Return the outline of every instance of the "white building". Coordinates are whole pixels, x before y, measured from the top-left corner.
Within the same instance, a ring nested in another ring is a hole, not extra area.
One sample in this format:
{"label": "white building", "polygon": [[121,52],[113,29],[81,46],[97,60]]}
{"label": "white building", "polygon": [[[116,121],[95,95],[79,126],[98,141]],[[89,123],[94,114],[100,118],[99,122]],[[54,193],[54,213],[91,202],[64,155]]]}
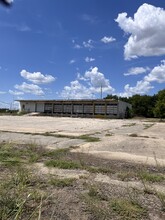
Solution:
{"label": "white building", "polygon": [[38,112],[47,114],[60,116],[85,117],[93,117],[114,118],[125,118],[128,111],[128,110],[132,108],[131,104],[119,100],[97,99],[95,100],[19,100],[20,104],[20,111],[29,113],[32,112]]}

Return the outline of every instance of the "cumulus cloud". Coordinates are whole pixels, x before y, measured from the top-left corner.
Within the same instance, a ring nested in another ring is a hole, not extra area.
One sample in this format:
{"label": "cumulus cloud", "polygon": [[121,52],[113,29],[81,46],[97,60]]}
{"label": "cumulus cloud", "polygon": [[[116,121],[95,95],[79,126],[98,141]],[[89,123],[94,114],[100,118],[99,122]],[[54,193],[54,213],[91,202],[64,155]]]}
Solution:
{"label": "cumulus cloud", "polygon": [[128,60],[142,56],[155,56],[164,55],[165,53],[165,40],[164,42],[165,36],[165,10],[162,8],[156,7],[145,3],[139,7],[133,18],[129,17],[127,17],[127,13],[120,13],[115,21],[117,22],[119,26],[126,34],[130,35],[127,42],[124,47],[124,56],[126,60]]}
{"label": "cumulus cloud", "polygon": [[70,60],[69,64],[72,64],[76,62],[75,59],[71,59],[73,60]]}
{"label": "cumulus cloud", "polygon": [[87,89],[87,87],[82,84],[77,80],[70,82],[70,86],[65,86],[63,90],[60,95],[62,98],[71,99],[85,99],[92,98],[92,96],[91,91]]}
{"label": "cumulus cloud", "polygon": [[135,68],[130,68],[127,73],[124,73],[124,76],[135,75],[137,75],[145,73],[150,70],[148,67],[143,68],[145,67],[133,67]]}
{"label": "cumulus cloud", "polygon": [[106,44],[110,43],[114,41],[116,41],[116,39],[112,37],[108,37],[104,36],[101,40],[101,42],[105,43]]}
{"label": "cumulus cloud", "polygon": [[103,73],[99,72],[98,67],[93,67],[95,68],[90,68],[90,70],[85,72],[84,77],[89,80],[89,84],[91,87],[93,91],[94,93],[94,91],[98,92],[98,87],[99,89],[99,91],[101,86],[104,92],[111,92],[115,90],[110,86],[110,84],[109,79],[106,79]]}
{"label": "cumulus cloud", "polygon": [[91,62],[95,61],[95,58],[90,57],[86,57],[85,60],[85,62]]}
{"label": "cumulus cloud", "polygon": [[22,95],[24,94],[24,92],[17,91],[9,90],[9,93],[12,95],[17,95],[15,96]]}
{"label": "cumulus cloud", "polygon": [[140,80],[142,81],[139,81],[135,84],[137,85],[133,87],[132,88],[129,84],[125,85],[124,90],[124,92],[119,94],[119,96],[124,97],[131,97],[133,95],[138,94],[143,95],[147,93],[147,92],[153,88],[154,88],[150,83],[144,80]]}
{"label": "cumulus cloud", "polygon": [[6,94],[6,92],[4,91],[0,91],[0,96],[2,94]]}
{"label": "cumulus cloud", "polygon": [[87,98],[92,98],[96,97],[96,95],[101,93],[101,87],[103,93],[110,93],[114,91],[114,88],[111,87],[109,80],[105,78],[104,74],[100,72],[99,71],[97,67],[93,67],[95,68],[91,68],[87,71],[85,73],[82,77],[79,72],[77,80],[71,82],[70,85],[71,86],[65,86],[62,92],[61,93],[61,97],[66,98],[80,99]]}
{"label": "cumulus cloud", "polygon": [[162,60],[160,65],[157,66],[153,68],[151,72],[146,76],[145,76],[144,80],[150,82],[155,82],[153,81],[160,83],[165,83],[165,60]]}
{"label": "cumulus cloud", "polygon": [[84,47],[90,49],[94,48],[93,44],[93,40],[89,39],[86,43],[84,40],[83,45]]}
{"label": "cumulus cloud", "polygon": [[37,72],[31,73],[25,70],[22,70],[20,73],[23,78],[33,83],[38,84],[45,84],[50,83],[56,80],[56,78],[51,75],[44,75],[40,72]]}
{"label": "cumulus cloud", "polygon": [[[132,87],[129,84],[125,85],[124,90],[124,92],[119,94],[119,96],[124,96],[128,97],[137,94],[142,94],[140,95],[146,94],[150,90],[154,88],[152,85],[153,82],[160,83],[165,83],[165,60],[162,60],[160,65],[155,66],[146,76],[144,76],[142,80],[137,82],[136,86]],[[147,71],[150,69],[147,67],[144,69]]]}
{"label": "cumulus cloud", "polygon": [[38,85],[32,84],[28,84],[24,82],[20,85],[17,84],[13,87],[15,87],[15,89],[22,91],[24,93],[28,93],[33,94],[39,96],[45,95],[44,94],[44,93],[42,89]]}
{"label": "cumulus cloud", "polygon": [[74,40],[72,40],[73,45],[74,44],[73,48],[78,49],[86,48],[90,50],[95,47],[93,45],[94,41],[90,39],[86,41],[84,41],[80,44],[76,43],[76,41]]}
{"label": "cumulus cloud", "polygon": [[77,49],[81,49],[83,47],[81,45],[77,44],[75,40],[72,40],[73,45],[74,43],[74,48]]}
{"label": "cumulus cloud", "polygon": [[11,4],[15,1],[13,0],[6,0],[4,1],[8,4]]}
{"label": "cumulus cloud", "polygon": [[74,47],[76,49],[81,49],[83,47],[81,45],[77,44],[75,44]]}

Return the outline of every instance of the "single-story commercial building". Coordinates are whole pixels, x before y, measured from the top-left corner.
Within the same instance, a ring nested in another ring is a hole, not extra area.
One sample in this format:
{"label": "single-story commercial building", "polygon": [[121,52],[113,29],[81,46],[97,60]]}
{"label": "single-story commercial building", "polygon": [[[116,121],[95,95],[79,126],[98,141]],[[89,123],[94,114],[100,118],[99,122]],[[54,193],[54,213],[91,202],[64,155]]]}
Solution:
{"label": "single-story commercial building", "polygon": [[118,100],[100,99],[96,99],[94,100],[18,100],[20,103],[20,111],[29,113],[32,112],[38,112],[47,114],[60,116],[85,117],[95,117],[116,118],[125,118],[128,111],[128,110],[132,108],[131,104]]}

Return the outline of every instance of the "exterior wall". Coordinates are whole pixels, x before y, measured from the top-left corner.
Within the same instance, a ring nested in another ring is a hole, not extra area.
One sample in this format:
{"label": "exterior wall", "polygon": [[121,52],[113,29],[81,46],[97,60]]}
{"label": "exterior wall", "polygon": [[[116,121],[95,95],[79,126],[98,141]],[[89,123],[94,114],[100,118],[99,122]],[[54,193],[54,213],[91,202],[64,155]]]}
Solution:
{"label": "exterior wall", "polygon": [[132,105],[128,103],[122,101],[118,101],[118,118],[125,118],[126,114],[125,116],[126,112],[127,107],[130,109],[132,109]]}
{"label": "exterior wall", "polygon": [[26,101],[28,102],[20,102],[20,105],[21,109],[20,110],[24,112],[35,112],[35,103],[34,102],[30,102]]}
{"label": "exterior wall", "polygon": [[110,103],[112,104],[108,103],[110,104],[107,104],[107,115],[111,115],[111,117],[114,116],[112,117],[117,117],[118,115],[118,103],[116,104]]}
{"label": "exterior wall", "polygon": [[28,102],[20,102],[20,111],[27,112],[44,112],[44,103],[30,102],[26,101]]}
{"label": "exterior wall", "polygon": [[35,103],[35,112],[44,112],[44,103]]}
{"label": "exterior wall", "polygon": [[23,100],[25,101],[20,101],[21,107],[21,111],[30,112],[44,112],[42,113],[57,115],[62,116],[91,117],[96,117],[115,118],[125,118],[125,114],[126,110],[127,107],[131,108],[131,105],[125,102],[112,100],[41,100],[33,100]]}

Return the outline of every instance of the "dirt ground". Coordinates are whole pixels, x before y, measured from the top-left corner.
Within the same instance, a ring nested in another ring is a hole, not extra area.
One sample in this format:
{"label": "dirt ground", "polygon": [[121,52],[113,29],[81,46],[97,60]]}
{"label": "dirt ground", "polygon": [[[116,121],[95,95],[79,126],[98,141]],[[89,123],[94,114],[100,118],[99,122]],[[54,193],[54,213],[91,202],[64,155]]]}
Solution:
{"label": "dirt ground", "polygon": [[[109,119],[111,120],[96,119],[70,118],[29,116],[0,116],[0,141],[6,141],[22,143],[23,140],[26,143],[35,143],[39,145],[44,145],[45,147],[54,149],[59,148],[63,148],[73,146],[79,146],[79,148],[72,150],[74,151],[92,154],[98,157],[109,159],[121,160],[139,163],[143,163],[153,165],[157,163],[165,167],[165,123],[158,122],[151,120],[141,119],[121,120]],[[80,137],[81,135],[85,135],[100,138],[100,141],[96,142],[84,142]]]}

